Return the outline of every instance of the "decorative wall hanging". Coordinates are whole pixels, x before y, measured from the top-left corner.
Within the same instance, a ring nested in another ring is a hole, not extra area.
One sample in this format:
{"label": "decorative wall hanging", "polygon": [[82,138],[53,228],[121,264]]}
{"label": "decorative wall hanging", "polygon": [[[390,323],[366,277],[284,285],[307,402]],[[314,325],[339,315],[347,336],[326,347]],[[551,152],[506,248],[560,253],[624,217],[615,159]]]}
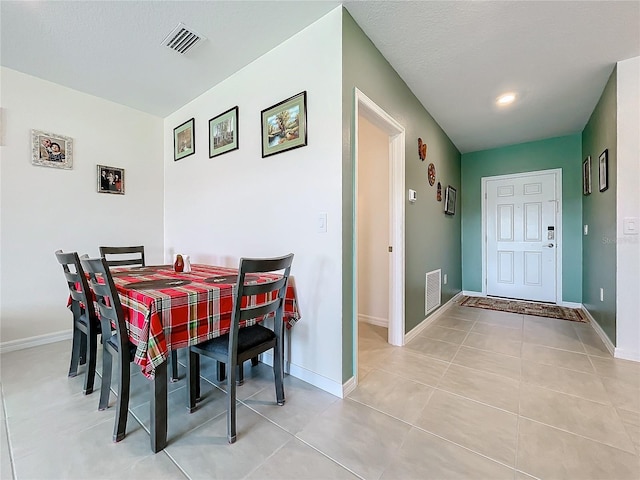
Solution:
{"label": "decorative wall hanging", "polygon": [[455,215],[456,199],[456,193],[457,195],[456,189],[451,186],[447,186],[445,193],[445,206],[444,213],[448,215]]}
{"label": "decorative wall hanging", "polygon": [[72,169],[73,151],[73,139],[69,137],[57,134],[36,130],[32,130],[32,164],[42,166],[65,169]]}
{"label": "decorative wall hanging", "polygon": [[599,191],[602,192],[608,189],[608,149],[605,149],[599,157]]}
{"label": "decorative wall hanging", "polygon": [[583,161],[583,195],[587,195],[591,194],[591,157],[589,156]]}
{"label": "decorative wall hanging", "polygon": [[418,149],[419,157],[423,162],[426,158],[427,154],[427,144],[423,142],[421,138],[418,138]]}
{"label": "decorative wall hanging", "polygon": [[438,202],[442,201],[441,188],[441,184],[439,181],[437,184],[437,200]]}
{"label": "decorative wall hanging", "polygon": [[195,119],[193,118],[174,128],[174,161],[179,160],[195,153],[195,133],[194,131]]}
{"label": "decorative wall hanging", "polygon": [[120,168],[101,165],[97,165],[97,191],[100,193],[125,194],[124,169]]}
{"label": "decorative wall hanging", "polygon": [[209,159],[239,148],[238,141],[238,106],[236,106],[209,120]]}
{"label": "decorative wall hanging", "polygon": [[436,174],[435,165],[431,162],[428,166],[428,179],[430,186],[433,186],[435,182]]}
{"label": "decorative wall hanging", "polygon": [[261,115],[262,137],[262,158],[296,148],[302,147],[307,145],[307,124],[306,113],[307,109],[306,98],[306,90],[262,111]]}

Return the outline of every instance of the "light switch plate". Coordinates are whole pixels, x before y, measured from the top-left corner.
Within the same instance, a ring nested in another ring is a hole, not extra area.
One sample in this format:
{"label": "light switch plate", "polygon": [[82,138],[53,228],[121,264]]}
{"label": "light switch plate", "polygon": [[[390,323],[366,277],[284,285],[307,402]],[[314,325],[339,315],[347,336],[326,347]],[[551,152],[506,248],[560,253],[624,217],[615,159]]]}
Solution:
{"label": "light switch plate", "polygon": [[638,217],[625,217],[623,220],[623,234],[628,235],[639,235],[640,225]]}
{"label": "light switch plate", "polygon": [[327,214],[328,213],[322,212],[318,214],[317,223],[317,232],[320,233],[326,233],[327,231]]}
{"label": "light switch plate", "polygon": [[409,189],[409,202],[414,203],[416,202],[417,198],[417,193],[415,190],[411,189]]}
{"label": "light switch plate", "polygon": [[588,235],[588,228],[589,228],[588,224],[585,224],[584,227],[584,235]]}

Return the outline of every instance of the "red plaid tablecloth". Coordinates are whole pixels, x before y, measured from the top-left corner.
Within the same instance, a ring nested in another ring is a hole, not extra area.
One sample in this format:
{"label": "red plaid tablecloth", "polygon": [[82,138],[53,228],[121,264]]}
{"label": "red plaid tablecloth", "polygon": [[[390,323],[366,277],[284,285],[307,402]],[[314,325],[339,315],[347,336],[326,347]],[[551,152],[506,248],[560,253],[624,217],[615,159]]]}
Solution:
{"label": "red plaid tablecloth", "polygon": [[[136,269],[111,268],[112,276],[120,297],[129,332],[130,341],[137,346],[135,361],[141,368],[144,375],[153,379],[155,367],[167,360],[169,351],[195,344],[229,333],[238,269],[195,264],[190,273],[175,273],[172,266],[141,267]],[[285,325],[289,328],[300,318],[294,279],[290,277],[286,295],[284,318]],[[170,286],[166,288],[136,288],[136,283],[159,281],[157,280],[189,281],[189,284]],[[274,275],[249,275],[246,281],[251,282],[272,279]],[[271,293],[250,299],[257,304],[268,301]],[[249,326],[256,322],[251,320],[240,326]]]}

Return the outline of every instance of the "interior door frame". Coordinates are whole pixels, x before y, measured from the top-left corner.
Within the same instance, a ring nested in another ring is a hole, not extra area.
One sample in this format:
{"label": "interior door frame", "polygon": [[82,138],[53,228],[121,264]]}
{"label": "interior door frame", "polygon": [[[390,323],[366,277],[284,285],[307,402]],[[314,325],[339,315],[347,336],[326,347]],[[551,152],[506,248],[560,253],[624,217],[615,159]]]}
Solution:
{"label": "interior door frame", "polygon": [[556,222],[555,229],[556,237],[555,241],[556,247],[556,304],[560,305],[563,304],[562,295],[562,254],[563,247],[562,234],[562,168],[554,169],[542,170],[486,177],[481,177],[481,200],[482,222],[481,240],[482,244],[482,295],[487,297],[487,283],[488,279],[487,260],[488,237],[487,236],[487,182],[489,181],[513,179],[544,174],[555,174]]}
{"label": "interior door frame", "polygon": [[358,241],[357,215],[358,211],[358,124],[360,114],[389,136],[389,241],[393,251],[389,253],[389,309],[388,342],[393,345],[400,346],[404,345],[405,315],[404,295],[405,289],[405,135],[405,128],[357,88],[355,88],[355,127],[353,140],[354,147],[354,196],[353,229],[354,233],[353,248],[354,322],[354,364],[356,379],[358,368],[357,360],[358,344],[358,290],[357,277],[358,255],[357,249]]}

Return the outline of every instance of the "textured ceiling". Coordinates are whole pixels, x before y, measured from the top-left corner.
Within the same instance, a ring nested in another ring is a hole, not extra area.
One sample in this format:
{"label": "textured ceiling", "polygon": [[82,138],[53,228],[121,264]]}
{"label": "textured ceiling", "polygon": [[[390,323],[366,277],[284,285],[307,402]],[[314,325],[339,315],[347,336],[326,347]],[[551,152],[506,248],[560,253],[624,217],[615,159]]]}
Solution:
{"label": "textured ceiling", "polygon": [[[427,1],[345,1],[346,8],[460,150],[466,152],[577,132],[583,128],[617,60],[640,56],[640,2],[590,1],[553,2]],[[340,1],[0,1],[1,65],[160,116],[168,115],[336,7]],[[208,39],[186,56],[181,56],[161,45],[162,39],[181,21]],[[496,109],[494,99],[505,90],[515,90],[521,98],[509,109]]]}

